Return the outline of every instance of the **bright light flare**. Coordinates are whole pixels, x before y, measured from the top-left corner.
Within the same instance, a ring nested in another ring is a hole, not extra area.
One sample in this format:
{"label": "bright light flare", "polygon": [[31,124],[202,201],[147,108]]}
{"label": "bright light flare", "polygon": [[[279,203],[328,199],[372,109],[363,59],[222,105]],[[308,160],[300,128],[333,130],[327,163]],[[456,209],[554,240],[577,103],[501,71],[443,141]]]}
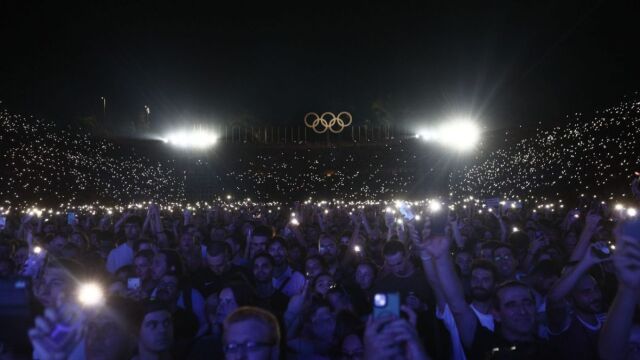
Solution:
{"label": "bright light flare", "polygon": [[202,149],[208,148],[217,143],[218,135],[205,129],[195,129],[191,130],[184,130],[169,134],[161,140],[163,141],[177,147],[183,148]]}
{"label": "bright light flare", "polygon": [[429,202],[429,210],[433,213],[435,213],[441,210],[442,209],[442,205],[439,201],[433,200]]}
{"label": "bright light flare", "polygon": [[627,215],[630,217],[635,217],[637,214],[637,210],[634,208],[631,208],[627,209]]}
{"label": "bright light flare", "polygon": [[93,306],[101,304],[104,299],[103,289],[96,283],[87,283],[80,286],[78,293],[78,300],[82,305],[89,306]]}
{"label": "bright light flare", "polygon": [[477,144],[480,139],[481,130],[477,124],[470,120],[462,118],[464,119],[455,119],[444,123],[436,128],[430,129],[424,129],[418,132],[415,138],[419,138],[425,141],[436,141],[443,145],[459,151],[465,151],[473,149]]}

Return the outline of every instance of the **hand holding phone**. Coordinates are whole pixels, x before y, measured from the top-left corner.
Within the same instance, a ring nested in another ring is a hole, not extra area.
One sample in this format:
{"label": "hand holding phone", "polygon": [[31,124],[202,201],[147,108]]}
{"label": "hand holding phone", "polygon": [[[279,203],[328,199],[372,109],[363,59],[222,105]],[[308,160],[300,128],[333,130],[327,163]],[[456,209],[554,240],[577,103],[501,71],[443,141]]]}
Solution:
{"label": "hand holding phone", "polygon": [[400,202],[398,208],[398,209],[403,216],[406,221],[410,221],[414,219],[415,217],[409,205],[408,205],[404,202]]}
{"label": "hand holding phone", "polygon": [[35,322],[35,326],[27,332],[37,354],[39,354],[44,358],[68,358],[82,338],[82,334],[86,317],[80,308],[72,302],[66,301],[64,302],[60,301],[55,308],[46,308],[43,316],[38,317]]}
{"label": "hand holding phone", "polygon": [[399,317],[400,313],[400,298],[399,293],[375,293],[373,300],[373,318],[376,319],[384,317],[392,316]]}

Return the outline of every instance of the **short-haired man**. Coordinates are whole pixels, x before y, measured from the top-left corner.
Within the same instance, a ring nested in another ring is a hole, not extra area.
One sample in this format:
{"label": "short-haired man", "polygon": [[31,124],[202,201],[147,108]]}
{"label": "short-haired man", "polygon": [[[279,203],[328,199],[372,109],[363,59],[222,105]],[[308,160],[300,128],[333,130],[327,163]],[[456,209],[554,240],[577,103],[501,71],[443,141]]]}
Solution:
{"label": "short-haired man", "polygon": [[132,264],[134,257],[134,245],[138,240],[140,236],[142,227],[142,219],[137,216],[128,216],[124,221],[124,229],[125,241],[120,245],[109,253],[106,266],[108,271],[113,274],[117,270],[123,266]]}
{"label": "short-haired man", "polygon": [[206,297],[214,293],[218,292],[230,281],[237,278],[248,279],[244,268],[231,264],[231,248],[225,241],[213,241],[208,244],[205,259],[205,268],[201,269],[194,275],[193,282],[194,286]]}
{"label": "short-haired man", "polygon": [[171,350],[173,343],[173,323],[170,311],[167,306],[160,302],[153,301],[145,304],[140,325],[138,329],[138,353],[133,360],[144,360],[171,359]]}
{"label": "short-haired man", "polygon": [[268,243],[273,237],[273,229],[265,225],[256,227],[252,233],[249,239],[248,250],[248,259],[252,259],[258,253],[267,251],[267,247]]}
{"label": "short-haired man", "polygon": [[592,267],[606,259],[597,257],[593,251],[595,244],[585,252],[582,259],[576,265],[565,270],[562,276],[552,287],[547,297],[546,310],[549,331],[551,340],[561,357],[574,356],[581,359],[598,359],[598,337],[606,316],[604,309],[602,292],[598,283],[588,272]]}
{"label": "short-haired man", "polygon": [[507,244],[503,243],[495,247],[493,251],[493,261],[497,268],[500,276],[500,281],[515,280],[518,266],[518,261],[515,256],[513,248]]}
{"label": "short-haired man", "polygon": [[232,312],[224,321],[223,348],[227,360],[243,359],[260,360],[278,360],[280,351],[280,331],[278,323],[275,317],[270,313],[264,310],[253,307],[241,307]]}
{"label": "short-haired man", "polygon": [[288,305],[289,298],[274,286],[273,277],[273,272],[275,264],[273,257],[268,253],[259,253],[254,258],[252,262],[253,276],[256,294],[261,303],[260,307],[267,309],[279,318],[281,319]]}
{"label": "short-haired man", "polygon": [[[510,281],[497,286],[494,290],[490,308],[493,319],[497,324],[494,329],[489,328],[483,319],[481,311],[476,312],[465,302],[461,284],[455,273],[452,260],[449,254],[450,240],[445,236],[434,236],[427,241],[424,246],[427,254],[421,255],[424,263],[433,262],[448,305],[454,317],[461,341],[467,351],[466,357],[470,359],[483,359],[493,356],[512,356],[516,358],[543,358],[548,351],[548,346],[538,340],[536,334],[537,328],[535,299],[532,291],[524,282]],[[493,269],[488,265],[474,269],[477,277],[471,287],[474,287],[473,296],[479,300],[477,304],[487,310],[491,285],[495,281]]]}
{"label": "short-haired man", "polygon": [[373,293],[385,292],[396,292],[400,293],[402,303],[411,306],[414,310],[418,310],[426,304],[431,308],[435,304],[433,292],[423,272],[418,270],[409,259],[409,255],[403,243],[397,240],[390,240],[383,246],[383,254],[385,261],[385,269],[388,273],[379,278],[374,284]]}
{"label": "short-haired man", "polygon": [[290,297],[301,292],[305,283],[305,277],[299,272],[292,269],[288,261],[288,250],[284,239],[277,237],[268,242],[268,252],[274,260],[273,277],[273,286],[278,290],[287,296]]}

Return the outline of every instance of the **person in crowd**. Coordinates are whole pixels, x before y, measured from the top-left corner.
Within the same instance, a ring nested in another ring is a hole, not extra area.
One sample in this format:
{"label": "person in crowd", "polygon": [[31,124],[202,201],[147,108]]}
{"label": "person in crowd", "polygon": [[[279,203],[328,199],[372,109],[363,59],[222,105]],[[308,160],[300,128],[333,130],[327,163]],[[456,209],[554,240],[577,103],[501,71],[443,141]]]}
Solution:
{"label": "person in crowd", "polygon": [[249,243],[247,249],[248,254],[247,258],[250,259],[254,257],[257,253],[262,252],[266,252],[268,243],[273,237],[273,229],[267,226],[262,225],[255,228],[255,229],[251,234],[249,238]]}
{"label": "person in crowd", "polygon": [[400,293],[403,304],[410,304],[414,309],[421,310],[427,306],[432,308],[435,303],[433,292],[423,272],[418,269],[409,258],[409,254],[404,244],[398,240],[392,239],[385,244],[383,248],[383,253],[385,260],[385,268],[388,272],[376,280],[373,287],[373,293],[383,293],[396,292]]}
{"label": "person in crowd", "polygon": [[258,253],[253,260],[253,278],[257,297],[260,303],[260,307],[268,310],[275,315],[278,319],[282,319],[285,310],[288,304],[289,298],[274,286],[273,275],[275,265],[275,261],[269,253]]}
{"label": "person in crowd", "polygon": [[605,318],[604,307],[602,293],[595,279],[588,273],[590,269],[608,258],[601,258],[597,256],[598,247],[607,245],[595,242],[580,261],[575,266],[567,268],[561,278],[553,285],[546,299],[546,310],[549,332],[559,354],[563,357],[577,356],[582,359],[598,359],[597,339]]}
{"label": "person in crowd", "polygon": [[139,216],[130,215],[124,217],[122,221],[124,222],[124,233],[125,241],[109,253],[107,260],[107,270],[111,273],[113,273],[122,266],[132,264],[134,256],[134,245],[140,237],[142,225],[142,220]]}
{"label": "person in crowd", "polygon": [[174,344],[174,330],[171,312],[165,303],[156,301],[152,301],[144,304],[141,320],[138,327],[138,341],[137,352],[132,360],[160,360],[172,358],[171,352]]}
{"label": "person in crowd", "polygon": [[518,266],[518,261],[516,258],[513,248],[509,245],[505,243],[501,243],[493,249],[493,261],[496,266],[498,270],[499,277],[499,282],[502,282],[510,280],[516,280],[517,276]]}
{"label": "person in crowd", "polygon": [[277,320],[272,314],[264,310],[253,307],[245,306],[235,310],[224,320],[223,350],[227,360],[245,359],[260,360],[281,360],[280,353],[281,332]]}
{"label": "person in crowd", "polygon": [[305,282],[305,277],[300,272],[293,270],[288,261],[288,250],[284,239],[277,237],[269,241],[267,248],[275,263],[273,271],[273,286],[288,297],[301,292]]}
{"label": "person in crowd", "polygon": [[206,252],[205,263],[206,266],[200,269],[193,277],[193,281],[194,285],[205,297],[218,292],[229,282],[235,280],[242,280],[246,281],[249,277],[245,268],[232,264],[231,259],[231,248],[226,242],[220,241],[213,241],[208,244]]}
{"label": "person in crowd", "polygon": [[324,259],[324,258],[319,255],[313,255],[308,257],[305,260],[304,269],[305,267],[305,275],[307,279],[312,279],[316,277],[321,273],[328,271],[328,268]]}

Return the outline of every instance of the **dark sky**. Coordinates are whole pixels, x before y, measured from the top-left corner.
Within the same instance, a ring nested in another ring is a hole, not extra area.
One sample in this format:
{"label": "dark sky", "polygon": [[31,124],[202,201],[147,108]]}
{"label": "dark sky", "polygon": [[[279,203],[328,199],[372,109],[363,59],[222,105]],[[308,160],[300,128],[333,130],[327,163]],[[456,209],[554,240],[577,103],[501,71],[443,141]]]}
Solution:
{"label": "dark sky", "polygon": [[72,6],[57,2],[14,1],[0,4],[2,50],[0,54],[0,98],[10,109],[64,121],[81,116],[102,113],[100,95],[107,98],[110,118],[121,122],[141,112],[145,104],[150,106],[155,120],[168,122],[178,119],[219,122],[245,115],[275,124],[298,124],[306,111],[351,111],[356,121],[372,116],[371,104],[382,103],[396,121],[432,120],[455,110],[476,113],[489,128],[557,121],[566,113],[589,110],[619,102],[623,96],[638,90],[640,63],[637,18],[640,6],[631,1],[577,1],[488,1],[439,5],[360,1],[302,1],[295,5],[276,5],[272,2],[204,2],[176,1],[174,5],[161,2],[116,1]]}

